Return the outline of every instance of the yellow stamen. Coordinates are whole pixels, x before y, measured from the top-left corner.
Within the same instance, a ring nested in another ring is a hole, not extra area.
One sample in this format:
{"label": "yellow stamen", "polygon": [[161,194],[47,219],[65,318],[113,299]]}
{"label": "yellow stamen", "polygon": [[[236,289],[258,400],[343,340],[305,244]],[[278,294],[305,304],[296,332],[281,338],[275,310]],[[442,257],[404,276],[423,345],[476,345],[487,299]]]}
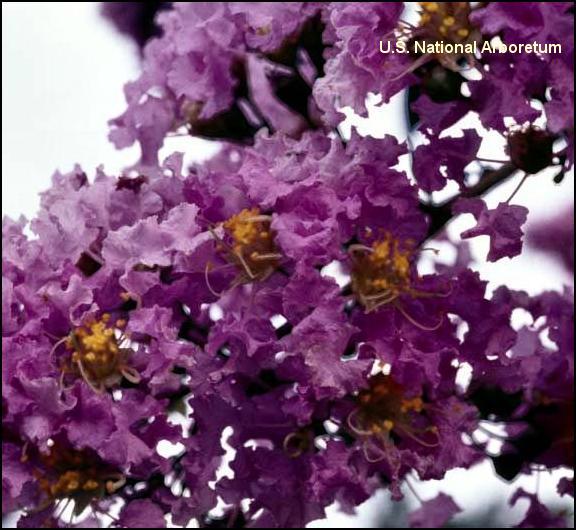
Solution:
{"label": "yellow stamen", "polygon": [[230,245],[224,240],[220,240],[220,248],[227,253],[228,261],[236,265],[240,272],[240,283],[262,280],[269,276],[279,265],[280,255],[274,241],[275,233],[270,229],[271,217],[262,214],[258,208],[252,208],[243,210],[226,221],[222,225],[231,241]]}
{"label": "yellow stamen", "polygon": [[83,488],[85,491],[89,491],[97,489],[99,487],[99,483],[96,481],[92,479],[90,479],[84,483]]}
{"label": "yellow stamen", "polygon": [[[427,447],[432,447],[438,443],[437,428],[433,425],[426,425],[427,420],[425,404],[420,396],[409,398],[404,397],[404,388],[388,375],[379,373],[371,377],[369,388],[360,392],[357,398],[357,408],[348,416],[348,425],[352,432],[362,441],[372,447],[381,445],[382,454],[385,455],[387,451],[395,442],[395,438],[390,436],[392,430],[397,437],[409,439]],[[436,440],[429,440],[432,435]]]}
{"label": "yellow stamen", "polygon": [[130,368],[127,363],[130,350],[126,348],[121,348],[120,343],[127,337],[119,330],[126,326],[126,320],[122,319],[115,320],[113,325],[109,314],[105,312],[99,320],[93,319],[87,321],[82,325],[74,329],[66,343],[69,349],[73,350],[70,358],[73,366],[64,366],[63,371],[68,372],[76,372],[84,378],[88,384],[96,390],[101,390],[117,383],[122,379],[124,370]]}
{"label": "yellow stamen", "polygon": [[420,2],[420,3],[425,10],[432,13],[438,11],[439,6],[437,2]]}
{"label": "yellow stamen", "polygon": [[370,311],[405,292],[409,292],[411,283],[410,270],[411,260],[414,253],[412,242],[408,241],[403,243],[393,238],[390,234],[386,234],[384,238],[373,243],[372,247],[351,247],[352,257],[352,288],[361,303]]}
{"label": "yellow stamen", "polygon": [[392,431],[394,427],[394,422],[391,420],[384,420],[383,425],[384,429],[387,431]]}
{"label": "yellow stamen", "polygon": [[39,466],[32,471],[41,489],[52,501],[60,499],[80,497],[85,500],[89,495],[95,500],[103,494],[105,484],[112,476],[117,480],[123,476],[109,468],[100,461],[97,456],[83,450],[75,450],[55,443],[48,454],[40,454],[38,458]]}
{"label": "yellow stamen", "polygon": [[[417,27],[410,30],[406,36],[406,28],[403,36],[411,40],[430,43],[441,40],[451,44],[457,44],[468,43],[471,36],[479,35],[470,21],[470,16],[472,8],[468,2],[420,2],[422,9]],[[459,55],[452,53],[432,53],[433,57],[446,67],[453,69],[459,69]],[[468,57],[469,61],[473,61],[473,57]],[[419,58],[423,60],[427,54]]]}
{"label": "yellow stamen", "polygon": [[85,355],[84,359],[89,362],[91,363],[96,361],[96,356],[94,353],[90,352],[89,352]]}
{"label": "yellow stamen", "polygon": [[406,412],[410,411],[421,412],[423,407],[423,403],[420,397],[409,399],[403,399],[401,406],[401,411]]}

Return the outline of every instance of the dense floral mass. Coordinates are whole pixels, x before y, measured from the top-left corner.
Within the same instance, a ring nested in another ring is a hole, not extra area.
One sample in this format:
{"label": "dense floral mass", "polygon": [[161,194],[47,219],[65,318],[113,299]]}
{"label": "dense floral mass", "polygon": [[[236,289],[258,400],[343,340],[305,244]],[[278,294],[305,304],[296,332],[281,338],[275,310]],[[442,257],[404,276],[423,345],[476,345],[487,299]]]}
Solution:
{"label": "dense floral mass", "polygon": [[[573,164],[573,5],[569,3],[296,3],[164,3],[154,22],[138,11],[107,8],[108,16],[143,44],[145,26],[158,35],[144,46],[141,77],[126,85],[127,111],[111,121],[111,139],[120,148],[139,142],[142,160],[120,177],[97,172],[93,180],[81,169],[55,176],[35,220],[3,220],[3,513],[21,511],[19,527],[162,527],[197,522],[200,526],[299,527],[322,517],[333,502],[349,512],[384,487],[398,501],[421,481],[443,478],[448,471],[491,460],[496,474],[507,480],[536,472],[563,469],[557,493],[573,496],[574,431],[573,291],[530,294],[482,280],[463,239],[489,236],[489,262],[520,255],[528,212],[514,193],[491,208],[482,197],[506,180],[540,179],[542,192],[562,180]],[[500,37],[506,42],[561,42],[560,55],[495,54],[472,56],[381,54],[378,40],[481,41]],[[411,141],[340,134],[343,106],[365,115],[367,94],[376,92],[384,103],[400,91],[409,94]],[[181,152],[159,161],[159,149],[178,133],[222,141],[220,153],[203,164],[184,166]],[[530,505],[518,527],[566,527],[566,517],[532,493],[519,488],[510,502]],[[413,527],[440,527],[465,508],[441,492],[409,515]],[[479,157],[483,128],[501,134],[508,158],[496,164]],[[455,242],[443,230],[453,216],[471,212],[476,223]],[[549,224],[550,239],[536,231],[532,239],[544,249],[567,231]],[[432,192],[453,192],[446,202],[434,202]],[[476,117],[477,129],[458,125],[463,117]],[[451,262],[442,255],[448,246],[457,257]],[[423,256],[434,264],[424,274]]]}

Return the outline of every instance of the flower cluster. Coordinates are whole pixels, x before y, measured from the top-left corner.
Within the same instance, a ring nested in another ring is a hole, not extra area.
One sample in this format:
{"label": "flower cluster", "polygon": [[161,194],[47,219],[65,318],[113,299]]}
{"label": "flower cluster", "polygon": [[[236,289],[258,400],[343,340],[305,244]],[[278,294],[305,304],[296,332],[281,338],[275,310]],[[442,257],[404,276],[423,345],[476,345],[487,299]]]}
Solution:
{"label": "flower cluster", "polygon": [[[403,3],[175,3],[156,18],[162,34],[145,45],[141,78],[126,85],[127,111],[112,122],[112,138],[118,147],[140,142],[142,161],[119,178],[98,171],[92,180],[80,169],[55,176],[35,220],[3,221],[3,513],[24,510],[19,526],[78,526],[163,527],[196,521],[200,526],[301,527],[322,516],[335,501],[348,512],[385,487],[397,501],[418,481],[444,478],[447,471],[492,459],[496,473],[507,480],[537,469],[573,468],[573,295],[570,290],[532,295],[501,286],[492,291],[476,271],[465,242],[448,240],[442,228],[459,213],[472,213],[478,223],[461,237],[490,236],[489,261],[520,254],[527,209],[506,200],[490,210],[481,196],[510,177],[522,179],[553,166],[562,177],[572,165],[573,53],[571,3],[530,3],[528,16],[517,17],[518,4],[421,3],[416,23],[406,21]],[[402,89],[410,91],[423,142],[415,149],[391,136],[342,138],[332,127],[340,121],[342,105],[363,113],[368,92],[378,92],[384,101]],[[563,43],[562,56],[443,57],[381,54],[375,39],[416,38],[540,40]],[[483,138],[472,128],[455,137],[439,134],[470,112],[486,127],[505,134],[509,160],[490,170],[477,155]],[[206,163],[185,167],[179,152],[158,163],[159,147],[181,132],[224,141],[221,151]],[[442,492],[409,516],[413,527],[441,527],[463,508]],[[526,498],[532,503],[521,526],[563,527],[565,517],[546,508],[536,496],[519,489],[510,502]],[[460,191],[446,203],[432,203],[430,193],[443,188],[452,180]],[[558,484],[560,494],[574,494],[568,473]],[[412,154],[412,174],[402,170],[399,161]],[[487,451],[493,437],[503,442],[497,454]],[[520,328],[512,318],[520,311],[530,320]],[[442,249],[452,246],[457,259],[443,260]],[[476,70],[477,80],[463,77],[468,69]]]}

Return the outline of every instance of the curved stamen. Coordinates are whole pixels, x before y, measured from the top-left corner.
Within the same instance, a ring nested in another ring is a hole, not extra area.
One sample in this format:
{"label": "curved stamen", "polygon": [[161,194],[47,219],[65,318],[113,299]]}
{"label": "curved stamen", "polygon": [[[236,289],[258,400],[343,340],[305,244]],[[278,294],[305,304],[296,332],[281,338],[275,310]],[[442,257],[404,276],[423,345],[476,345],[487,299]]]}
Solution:
{"label": "curved stamen", "polygon": [[348,247],[348,251],[351,252],[361,252],[359,251],[373,253],[374,249],[373,248],[366,245],[360,244],[353,244]]}
{"label": "curved stamen", "polygon": [[120,519],[119,519],[108,512],[96,506],[92,505],[91,504],[92,509],[97,513],[108,517],[113,521],[116,523],[119,523]]}
{"label": "curved stamen", "polygon": [[[287,453],[289,457],[293,458],[297,458],[303,454],[306,450],[306,445],[307,441],[304,436],[301,432],[292,432],[285,437],[283,441],[283,450]],[[290,444],[294,442],[293,446]]]}
{"label": "curved stamen", "polygon": [[65,386],[64,377],[65,379],[66,373],[64,370],[62,370],[59,379],[59,387],[61,391],[66,390],[68,387]]}
{"label": "curved stamen", "polygon": [[271,253],[267,254],[260,254],[253,256],[252,257],[253,260],[258,261],[265,261],[281,259],[283,255],[276,253]]}
{"label": "curved stamen", "polygon": [[392,299],[397,297],[398,295],[390,290],[384,289],[379,293],[372,295],[362,295],[362,299],[365,301],[378,301],[384,299],[392,298]]}
{"label": "curved stamen", "polygon": [[[365,440],[362,446],[363,453],[366,460],[370,463],[376,463],[381,461],[386,458],[386,454],[385,450],[379,447],[370,440]],[[375,451],[373,453],[369,453],[369,447],[371,451]]]}
{"label": "curved stamen", "polygon": [[262,214],[261,215],[257,215],[249,217],[244,219],[245,222],[270,222],[272,218],[270,215],[266,215]]}
{"label": "curved stamen", "polygon": [[370,430],[366,430],[359,426],[357,426],[356,422],[352,420],[352,418],[356,419],[357,415],[361,413],[360,409],[356,409],[349,414],[346,421],[349,428],[356,434],[362,436],[369,436],[374,433]]}
{"label": "curved stamen", "polygon": [[67,336],[57,341],[50,350],[49,357],[52,358],[55,352],[59,346],[65,343],[69,340],[69,336]]}
{"label": "curved stamen", "polygon": [[400,25],[403,25],[412,29],[417,29],[417,27],[411,23],[402,19],[398,21]]}
{"label": "curved stamen", "polygon": [[124,377],[126,379],[130,382],[134,384],[139,384],[141,380],[141,377],[139,373],[133,368],[128,366],[125,366],[121,368],[120,372]]}
{"label": "curved stamen", "polygon": [[[402,425],[396,425],[396,429],[400,435],[405,435],[409,438],[421,445],[428,448],[435,448],[439,446],[439,438],[436,433],[437,440],[435,443],[431,443],[427,442],[420,438],[412,431],[408,428]],[[428,432],[434,432],[433,430]]]}
{"label": "curved stamen", "polygon": [[110,314],[104,313],[99,321],[93,318],[88,319],[84,324],[74,329],[67,337],[67,346],[72,352],[71,357],[62,364],[61,368],[60,387],[64,388],[65,376],[69,374],[81,377],[95,393],[102,393],[109,387],[118,383],[124,377],[132,382],[140,382],[140,375],[126,363],[132,352],[128,347],[129,335],[124,329],[127,321],[123,319],[117,319],[114,323],[110,322]]}
{"label": "curved stamen", "polygon": [[109,479],[105,485],[107,493],[111,494],[115,492],[124,486],[126,482],[126,478],[122,475],[118,474],[120,475],[109,477]]}
{"label": "curved stamen", "polygon": [[426,298],[446,298],[452,295],[454,290],[451,284],[448,291],[444,293],[445,292],[436,292],[424,291],[417,289],[411,287],[408,291],[409,294],[415,297]]}
{"label": "curved stamen", "polygon": [[405,480],[406,485],[407,483],[408,488],[414,496],[420,503],[421,504],[423,504],[423,501],[421,497],[408,478],[406,475]]}
{"label": "curved stamen", "polygon": [[513,199],[523,186],[527,179],[530,175],[529,174],[525,174],[517,186],[505,202],[508,205],[511,201]]}
{"label": "curved stamen", "polygon": [[210,266],[210,262],[208,262],[205,266],[204,272],[205,280],[206,285],[209,291],[214,295],[219,298],[223,293],[223,291],[219,292],[213,289],[209,278]]}
{"label": "curved stamen", "polygon": [[[403,386],[394,381],[390,376],[382,373],[371,376],[369,388],[361,391],[357,397],[357,407],[346,418],[346,423],[351,434],[356,435],[360,439],[365,458],[372,463],[386,457],[393,466],[392,460],[399,455],[395,446],[395,439],[409,439],[415,442],[420,446],[432,449],[438,447],[440,443],[437,427],[432,423],[427,413],[428,408],[420,395],[411,395],[407,397]],[[423,422],[429,425],[425,428],[418,427]],[[433,434],[432,440],[425,434]],[[395,438],[391,437],[394,432]]]}
{"label": "curved stamen", "polygon": [[274,240],[275,235],[270,226],[272,215],[260,214],[258,208],[245,209],[221,223],[226,240],[219,236],[213,228],[208,228],[219,246],[225,253],[225,259],[232,265],[236,266],[239,270],[238,278],[233,282],[232,287],[242,284],[266,280],[279,266],[279,262],[283,256],[278,252]]}
{"label": "curved stamen", "polygon": [[420,329],[424,331],[435,331],[439,329],[444,322],[444,318],[442,314],[438,323],[433,326],[427,326],[421,323],[416,320],[404,309],[400,303],[395,303],[394,306],[408,321]]}
{"label": "curved stamen", "polygon": [[81,375],[84,380],[97,394],[101,394],[103,391],[102,385],[95,386],[88,374],[83,364],[82,360],[79,357],[76,363]]}
{"label": "curved stamen", "polygon": [[239,260],[245,271],[248,275],[251,280],[254,280],[256,276],[254,274],[248,265],[244,257],[241,252],[236,252],[235,255]]}
{"label": "curved stamen", "polygon": [[[55,519],[61,519],[63,516],[68,507],[72,501],[71,497],[68,498],[60,500],[56,503],[55,508],[52,514]],[[64,505],[60,510],[60,505],[64,504],[62,505]],[[72,519],[74,518],[74,514],[72,514]],[[57,512],[60,511],[59,515]]]}
{"label": "curved stamen", "polygon": [[434,253],[435,255],[439,255],[440,250],[435,248],[429,247],[424,247],[419,250],[422,252],[428,251]]}
{"label": "curved stamen", "polygon": [[386,298],[376,302],[376,303],[372,305],[370,304],[365,304],[367,308],[365,313],[370,313],[375,311],[379,309],[379,308],[392,302],[397,298],[397,295],[395,295],[386,299]]}

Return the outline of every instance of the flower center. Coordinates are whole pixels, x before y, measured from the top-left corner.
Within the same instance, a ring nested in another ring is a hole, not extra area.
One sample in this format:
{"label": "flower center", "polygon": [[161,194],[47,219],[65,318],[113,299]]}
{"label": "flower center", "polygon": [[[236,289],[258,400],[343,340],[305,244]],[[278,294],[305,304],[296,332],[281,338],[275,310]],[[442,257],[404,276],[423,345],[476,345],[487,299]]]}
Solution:
{"label": "flower center", "polygon": [[128,365],[128,360],[132,350],[121,346],[126,340],[126,336],[122,330],[126,326],[126,321],[120,319],[112,323],[109,314],[104,314],[100,320],[93,319],[74,329],[66,340],[66,346],[73,351],[71,358],[72,366],[71,371],[77,371],[90,386],[99,392],[120,382],[123,377],[136,384],[141,380],[138,373]]}
{"label": "flower center", "polygon": [[357,399],[358,405],[357,416],[363,431],[378,434],[384,432],[389,432],[402,425],[410,425],[410,417],[412,413],[420,414],[425,408],[421,396],[406,398],[403,387],[397,383],[389,376],[382,374],[377,374],[371,378],[369,389],[360,392]]}
{"label": "flower center", "polygon": [[396,299],[400,294],[410,291],[411,282],[410,263],[414,252],[413,245],[409,242],[402,244],[388,233],[384,239],[374,242],[371,247],[363,245],[352,245],[350,249],[352,261],[351,280],[352,290],[367,311],[371,311]]}
{"label": "flower center", "polygon": [[424,447],[435,447],[438,443],[437,428],[431,424],[425,413],[427,407],[420,396],[407,397],[405,389],[388,375],[380,373],[371,377],[369,388],[360,392],[356,400],[357,406],[348,417],[348,425],[354,434],[364,441],[364,450],[368,460],[380,460],[395,444],[392,433],[397,440],[410,440]]}
{"label": "flower center", "polygon": [[469,2],[419,2],[422,11],[419,23],[419,27],[421,31],[420,39],[433,41],[442,40],[454,43],[464,43],[472,33],[474,29],[470,24],[469,17],[471,9]]}
{"label": "flower center", "polygon": [[68,498],[80,499],[87,501],[96,499],[112,493],[122,486],[125,480],[119,472],[108,467],[95,455],[87,451],[70,449],[56,444],[50,448],[49,454],[41,454],[39,458],[42,469],[36,469],[35,474],[41,489],[49,498],[54,500]]}
{"label": "flower center", "polygon": [[230,262],[237,266],[241,273],[240,283],[266,279],[278,266],[281,256],[274,242],[274,233],[271,229],[271,216],[263,215],[257,207],[243,210],[223,223],[223,227],[230,242],[220,241],[220,246],[226,253]]}

